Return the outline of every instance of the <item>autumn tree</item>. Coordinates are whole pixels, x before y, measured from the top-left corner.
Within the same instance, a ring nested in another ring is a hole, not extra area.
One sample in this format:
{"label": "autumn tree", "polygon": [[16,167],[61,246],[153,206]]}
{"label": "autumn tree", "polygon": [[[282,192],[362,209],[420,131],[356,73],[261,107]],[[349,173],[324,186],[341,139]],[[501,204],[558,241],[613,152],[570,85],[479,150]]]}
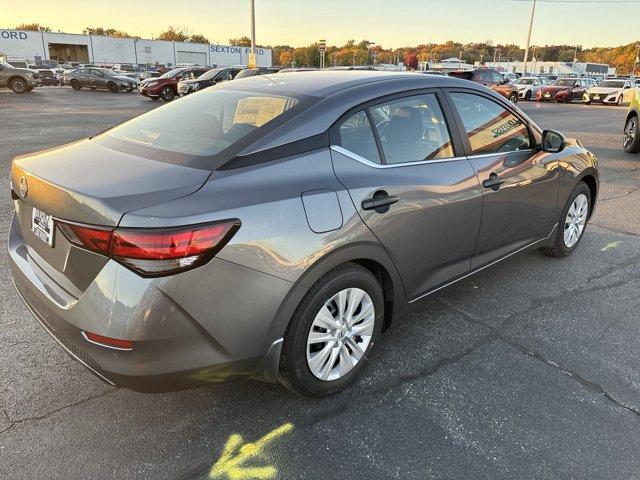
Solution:
{"label": "autumn tree", "polygon": [[188,40],[192,36],[189,30],[185,28],[176,28],[170,25],[167,30],[159,34],[155,39],[158,40],[163,40],[180,42],[184,42]]}
{"label": "autumn tree", "polygon": [[243,37],[229,39],[229,44],[233,46],[239,46],[250,47],[251,45],[251,40],[250,38],[246,36],[241,36]]}
{"label": "autumn tree", "polygon": [[50,32],[51,28],[47,26],[44,26],[38,23],[23,23],[14,28],[16,29],[14,30],[33,31],[41,31]]}
{"label": "autumn tree", "polygon": [[278,59],[279,65],[286,66],[290,66],[291,62],[292,62],[293,58],[291,50],[284,50],[280,52]]}
{"label": "autumn tree", "polygon": [[112,28],[94,27],[96,28],[87,28],[83,30],[83,34],[89,35],[106,36],[118,38],[138,38],[140,37],[135,37],[125,32]]}
{"label": "autumn tree", "polygon": [[418,68],[418,56],[413,52],[408,52],[407,54],[406,52],[404,59],[404,63],[407,68],[407,69],[414,70]]}
{"label": "autumn tree", "polygon": [[193,43],[209,44],[210,42],[208,38],[203,35],[199,34],[194,34],[190,36],[189,41]]}

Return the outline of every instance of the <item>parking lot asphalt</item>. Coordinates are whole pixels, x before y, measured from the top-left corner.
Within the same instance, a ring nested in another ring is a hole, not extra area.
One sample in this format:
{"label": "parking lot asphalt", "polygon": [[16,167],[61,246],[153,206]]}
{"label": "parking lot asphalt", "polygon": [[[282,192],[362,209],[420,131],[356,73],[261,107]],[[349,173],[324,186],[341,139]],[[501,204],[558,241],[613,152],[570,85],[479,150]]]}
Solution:
{"label": "parking lot asphalt", "polygon": [[[0,260],[0,478],[33,479],[141,478],[146,479],[195,478],[361,479],[488,478],[639,478],[640,422],[640,157],[624,153],[620,140],[626,108],[594,106],[521,103],[522,109],[544,128],[557,129],[579,139],[599,157],[602,184],[597,209],[578,250],[570,257],[559,261],[535,252],[518,255],[452,286],[419,305],[385,334],[356,384],[339,395],[321,401],[298,398],[281,387],[252,381],[223,383],[188,391],[149,395],[106,386],[63,352],[28,312],[12,286],[5,252]],[[5,244],[12,211],[7,179],[11,157],[83,138],[160,104],[133,93],[115,94],[53,87],[20,96],[0,90],[0,178],[0,241]]]}

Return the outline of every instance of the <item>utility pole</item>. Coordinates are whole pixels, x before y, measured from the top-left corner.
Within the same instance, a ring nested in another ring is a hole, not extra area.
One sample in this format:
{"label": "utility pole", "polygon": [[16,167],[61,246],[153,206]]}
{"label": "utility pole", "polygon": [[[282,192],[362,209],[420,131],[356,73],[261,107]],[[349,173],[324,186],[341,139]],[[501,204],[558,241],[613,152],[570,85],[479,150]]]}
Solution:
{"label": "utility pole", "polygon": [[459,69],[461,69],[461,65],[462,61],[463,50],[460,50],[459,55]]}
{"label": "utility pole", "polygon": [[255,0],[250,0],[250,6],[251,28],[251,50],[249,62],[249,67],[252,68],[256,67],[256,53],[255,46],[256,48],[255,35]]}
{"label": "utility pole", "polygon": [[526,76],[527,63],[528,59],[528,54],[530,43],[533,23],[534,19],[536,3],[536,0],[533,0],[530,20],[527,39],[526,44],[524,60],[524,67],[523,76]]}

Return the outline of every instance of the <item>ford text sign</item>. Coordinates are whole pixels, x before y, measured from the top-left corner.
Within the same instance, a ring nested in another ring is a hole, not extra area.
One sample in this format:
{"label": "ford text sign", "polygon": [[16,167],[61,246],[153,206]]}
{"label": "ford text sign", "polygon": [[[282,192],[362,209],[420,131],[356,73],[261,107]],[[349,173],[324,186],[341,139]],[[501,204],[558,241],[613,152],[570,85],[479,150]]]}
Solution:
{"label": "ford text sign", "polygon": [[16,31],[0,30],[0,38],[5,39],[23,40],[27,39],[27,33],[22,31]]}

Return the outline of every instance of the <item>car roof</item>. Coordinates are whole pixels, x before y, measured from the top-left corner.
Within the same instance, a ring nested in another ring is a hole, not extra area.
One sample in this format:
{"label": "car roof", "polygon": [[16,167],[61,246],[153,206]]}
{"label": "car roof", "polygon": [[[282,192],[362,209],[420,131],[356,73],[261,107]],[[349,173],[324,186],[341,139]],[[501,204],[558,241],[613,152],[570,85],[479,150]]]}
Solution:
{"label": "car roof", "polygon": [[412,83],[411,88],[424,88],[448,86],[468,86],[467,81],[444,76],[428,75],[420,75],[410,72],[367,71],[359,70],[326,70],[324,71],[304,71],[293,73],[292,72],[249,77],[225,84],[222,88],[246,90],[266,90],[274,92],[321,97],[326,97],[356,87],[365,87],[369,85],[381,86],[381,84],[398,83],[398,88],[406,88],[400,83]]}

